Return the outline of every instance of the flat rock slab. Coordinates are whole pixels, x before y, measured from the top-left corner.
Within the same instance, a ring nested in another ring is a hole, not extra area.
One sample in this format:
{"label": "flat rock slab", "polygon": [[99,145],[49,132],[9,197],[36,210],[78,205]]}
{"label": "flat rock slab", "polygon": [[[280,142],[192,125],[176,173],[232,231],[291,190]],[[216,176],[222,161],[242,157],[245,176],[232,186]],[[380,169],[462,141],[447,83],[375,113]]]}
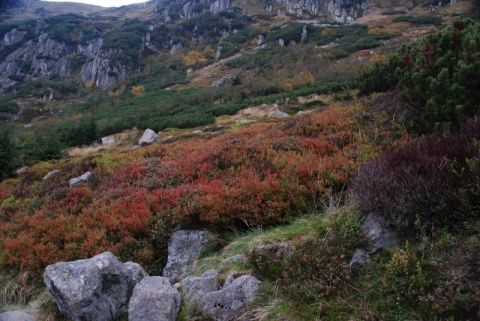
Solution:
{"label": "flat rock slab", "polygon": [[11,312],[0,313],[0,321],[35,321],[36,319],[35,317],[29,314],[19,311],[9,311]]}
{"label": "flat rock slab", "polygon": [[168,260],[163,272],[163,277],[168,277],[171,282],[174,283],[181,281],[191,270],[195,261],[198,257],[200,253],[214,238],[213,234],[205,230],[179,230],[174,232],[169,242],[168,249]]}

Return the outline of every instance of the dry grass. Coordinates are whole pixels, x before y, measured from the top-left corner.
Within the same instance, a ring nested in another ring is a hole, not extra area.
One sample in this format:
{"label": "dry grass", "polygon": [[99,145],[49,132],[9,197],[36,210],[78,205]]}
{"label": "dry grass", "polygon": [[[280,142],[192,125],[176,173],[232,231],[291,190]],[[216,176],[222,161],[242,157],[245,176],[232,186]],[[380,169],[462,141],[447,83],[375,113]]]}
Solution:
{"label": "dry grass", "polygon": [[103,151],[113,152],[114,151],[127,150],[131,149],[134,145],[138,144],[138,140],[141,134],[137,129],[131,129],[118,134],[112,135],[111,136],[115,137],[115,143],[107,145],[90,146],[82,147],[73,147],[67,151],[68,156],[73,157],[83,157]]}

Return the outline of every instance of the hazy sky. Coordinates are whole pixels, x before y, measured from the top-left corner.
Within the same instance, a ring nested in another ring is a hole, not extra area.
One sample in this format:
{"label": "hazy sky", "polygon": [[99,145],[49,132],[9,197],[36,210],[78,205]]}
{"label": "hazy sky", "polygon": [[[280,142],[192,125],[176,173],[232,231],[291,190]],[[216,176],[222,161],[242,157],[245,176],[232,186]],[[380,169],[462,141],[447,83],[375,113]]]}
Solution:
{"label": "hazy sky", "polygon": [[65,2],[75,2],[88,4],[101,6],[104,7],[119,7],[121,6],[130,4],[147,2],[147,0],[42,0],[44,1]]}

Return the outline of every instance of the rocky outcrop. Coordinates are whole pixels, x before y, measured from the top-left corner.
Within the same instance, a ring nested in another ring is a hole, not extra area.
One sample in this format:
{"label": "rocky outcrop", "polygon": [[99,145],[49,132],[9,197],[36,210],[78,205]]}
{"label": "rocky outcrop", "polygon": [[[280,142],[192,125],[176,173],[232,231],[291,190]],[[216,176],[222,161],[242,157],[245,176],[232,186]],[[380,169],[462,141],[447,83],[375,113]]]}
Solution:
{"label": "rocky outcrop", "polygon": [[11,312],[0,313],[0,321],[35,321],[36,319],[35,317],[29,314],[19,311],[9,311]]}
{"label": "rocky outcrop", "polygon": [[163,276],[168,277],[172,283],[178,282],[184,278],[188,272],[190,272],[196,259],[197,259],[200,253],[215,237],[209,232],[205,230],[179,230],[174,232],[168,244],[168,260],[166,265],[163,270]]}
{"label": "rocky outcrop", "polygon": [[333,19],[337,22],[342,23],[351,23],[359,17],[363,15],[367,7],[367,0],[362,1],[342,0],[330,0],[328,7],[328,11]]}
{"label": "rocky outcrop", "polygon": [[15,28],[5,34],[4,37],[2,44],[2,47],[13,45],[23,40],[23,39],[27,33],[27,31],[21,31],[16,28]]}
{"label": "rocky outcrop", "polygon": [[134,288],[147,275],[140,265],[131,262],[123,264],[110,252],[105,252],[90,259],[67,262],[62,262],[47,266],[44,275],[44,281],[49,291],[61,312],[74,321],[94,320],[99,321],[110,321],[127,312],[130,299]]}
{"label": "rocky outcrop", "polygon": [[[133,71],[132,67],[112,58],[123,55],[120,49],[102,49],[103,40],[101,31],[97,31],[97,38],[89,40],[84,44],[82,42],[76,46],[52,39],[46,31],[46,24],[44,20],[38,20],[35,27],[31,27],[28,31],[16,27],[5,33],[0,43],[0,48],[4,51],[9,53],[0,64],[0,93],[19,81],[28,81],[42,77],[46,78],[57,77],[63,78],[79,73],[84,83],[106,89],[117,83],[125,80]],[[146,33],[143,38],[143,49],[156,50],[150,41],[150,34]],[[80,67],[71,61],[80,61]]]}
{"label": "rocky outcrop", "polygon": [[[218,13],[227,10],[233,6],[233,0],[193,0],[181,1],[177,0],[171,1],[157,0],[157,12],[162,14],[166,20],[172,14],[179,14],[183,18],[190,18],[203,13],[207,12]],[[177,10],[180,6],[181,10]]]}
{"label": "rocky outcrop", "polygon": [[173,288],[167,278],[156,276],[151,277],[146,277],[135,286],[129,305],[128,312],[128,317],[129,321],[176,321],[179,310],[180,310],[181,300],[179,292]]}
{"label": "rocky outcrop", "polygon": [[328,15],[337,22],[344,23],[350,23],[359,17],[362,16],[367,6],[367,0],[277,0],[274,2],[268,0],[265,6],[265,10],[272,13],[277,14],[283,11],[287,12],[298,17],[310,17]]}
{"label": "rocky outcrop", "polygon": [[244,311],[248,305],[254,301],[260,286],[261,282],[254,277],[249,275],[244,275],[235,279],[232,277],[221,290],[208,293],[199,300],[198,305],[199,310],[205,315],[216,321],[227,321],[233,319]]}

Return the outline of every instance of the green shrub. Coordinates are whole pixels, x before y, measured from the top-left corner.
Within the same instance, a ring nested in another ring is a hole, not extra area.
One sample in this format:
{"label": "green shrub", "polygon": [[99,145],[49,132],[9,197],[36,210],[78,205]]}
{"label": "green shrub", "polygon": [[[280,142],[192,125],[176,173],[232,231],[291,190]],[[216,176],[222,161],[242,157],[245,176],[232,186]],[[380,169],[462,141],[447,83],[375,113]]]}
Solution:
{"label": "green shrub", "polygon": [[334,229],[325,234],[320,240],[309,240],[301,242],[296,248],[294,253],[287,258],[280,286],[291,299],[299,303],[312,303],[337,294],[351,278],[351,270],[348,264],[355,250],[360,243],[358,238],[350,231],[344,229],[343,231]]}
{"label": "green shrub", "polygon": [[442,17],[430,16],[420,16],[416,17],[406,16],[401,16],[403,17],[398,17],[394,19],[393,18],[393,22],[408,22],[414,24],[422,25],[427,24],[441,25],[442,21]]}
{"label": "green shrub", "polygon": [[403,10],[389,10],[382,12],[382,15],[393,15],[402,14],[406,14],[407,12]]}
{"label": "green shrub", "polygon": [[480,41],[480,23],[470,20],[458,21],[444,29],[439,33],[428,37],[420,42],[402,47],[399,53],[384,63],[376,64],[368,71],[360,76],[358,82],[361,93],[366,93],[374,91],[388,90],[397,87],[402,90],[402,97],[410,110],[410,129],[414,132],[422,134],[447,128],[457,129],[464,118],[478,114],[480,101],[480,80],[476,76],[480,71],[480,63],[477,45]]}

